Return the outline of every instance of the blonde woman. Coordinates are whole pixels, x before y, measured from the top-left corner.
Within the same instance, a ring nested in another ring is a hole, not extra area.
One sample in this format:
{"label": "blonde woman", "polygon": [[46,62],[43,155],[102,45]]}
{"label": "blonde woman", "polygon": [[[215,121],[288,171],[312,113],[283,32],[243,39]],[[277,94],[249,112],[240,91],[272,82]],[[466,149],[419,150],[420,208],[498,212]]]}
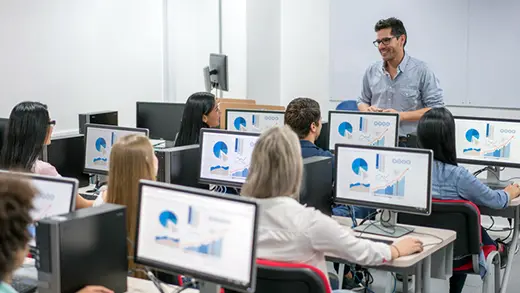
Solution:
{"label": "blonde woman", "polygon": [[[140,179],[155,180],[157,172],[158,161],[154,153],[153,146],[147,137],[140,135],[132,134],[121,138],[116,142],[112,148],[110,155],[108,189],[96,199],[93,206],[97,206],[105,202],[127,206],[126,218],[127,236],[132,242],[135,238],[137,213],[138,193],[138,184]],[[134,255],[133,245],[128,244],[128,255]],[[129,259],[129,269],[136,269],[133,261]],[[140,274],[135,275],[140,277]]]}
{"label": "blonde woman", "polygon": [[422,244],[419,240],[412,238],[406,238],[392,245],[383,244],[357,238],[347,229],[340,225],[336,221],[313,208],[305,207],[297,201],[302,177],[303,167],[300,144],[296,135],[288,126],[272,128],[263,133],[257,142],[252,155],[248,178],[242,189],[242,195],[257,199],[260,206],[260,224],[258,232],[257,257],[276,261],[304,263],[317,267],[327,276],[325,254],[332,254],[354,263],[362,265],[379,265],[397,258],[422,251]]}

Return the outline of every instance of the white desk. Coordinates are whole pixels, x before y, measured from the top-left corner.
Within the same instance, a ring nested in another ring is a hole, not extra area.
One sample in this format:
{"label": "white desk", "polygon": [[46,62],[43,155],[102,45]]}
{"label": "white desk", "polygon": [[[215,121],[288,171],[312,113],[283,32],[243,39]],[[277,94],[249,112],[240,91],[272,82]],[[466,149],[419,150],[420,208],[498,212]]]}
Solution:
{"label": "white desk", "polygon": [[[425,246],[423,252],[396,259],[381,266],[374,267],[375,269],[399,273],[403,275],[403,292],[408,292],[408,275],[416,275],[415,289],[416,293],[422,292],[429,293],[431,284],[431,255],[445,249],[443,260],[441,263],[444,267],[444,271],[451,274],[452,270],[453,254],[453,247],[456,236],[456,232],[449,230],[437,229],[425,227],[401,225],[404,226],[414,228],[415,231],[403,237],[414,237],[420,239]],[[349,229],[352,223],[350,218],[342,217],[332,217],[339,223]],[[402,238],[397,239],[364,233],[362,237],[376,240],[377,239],[395,240],[397,241]],[[326,260],[342,263],[348,262],[332,255],[328,255]],[[359,236],[360,232],[352,232]],[[340,271],[340,279],[344,275]],[[428,235],[436,235],[434,237]]]}
{"label": "white desk", "polygon": [[514,219],[513,236],[509,252],[508,253],[508,259],[507,263],[502,279],[500,286],[500,293],[506,293],[507,289],[508,283],[512,269],[512,265],[515,254],[515,250],[518,243],[519,232],[520,228],[520,197],[511,201],[510,205],[507,208],[498,210],[485,207],[479,207],[481,214],[485,215],[501,217]]}
{"label": "white desk", "polygon": [[[151,281],[129,277],[128,278],[128,289],[127,293],[150,293],[159,292],[159,291]],[[175,289],[179,287],[176,286],[164,286],[166,292],[171,292]],[[182,292],[191,293],[197,293],[200,291],[199,290],[189,288],[191,289],[186,289]]]}

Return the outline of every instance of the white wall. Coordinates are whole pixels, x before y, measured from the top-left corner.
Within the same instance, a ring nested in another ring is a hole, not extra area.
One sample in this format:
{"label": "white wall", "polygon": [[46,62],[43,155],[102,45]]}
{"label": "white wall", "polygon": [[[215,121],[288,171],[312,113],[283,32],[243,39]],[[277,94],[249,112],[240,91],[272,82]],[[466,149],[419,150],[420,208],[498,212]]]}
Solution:
{"label": "white wall", "polygon": [[0,4],[0,38],[2,42],[0,54],[0,117],[6,117],[14,105],[23,100],[37,100],[48,104],[53,119],[57,120],[56,132],[77,131],[77,113],[104,110],[118,110],[120,114],[120,125],[135,125],[135,100],[162,100],[162,0],[42,0],[38,1],[22,0],[2,0]]}

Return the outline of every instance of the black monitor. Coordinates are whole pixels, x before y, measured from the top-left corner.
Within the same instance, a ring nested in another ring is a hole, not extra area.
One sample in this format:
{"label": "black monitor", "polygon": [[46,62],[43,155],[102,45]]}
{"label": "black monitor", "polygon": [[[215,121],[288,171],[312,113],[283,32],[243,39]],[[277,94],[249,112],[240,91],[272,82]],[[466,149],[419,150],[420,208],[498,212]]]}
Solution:
{"label": "black monitor", "polygon": [[226,55],[218,54],[210,54],[209,65],[210,83],[211,81],[212,88],[214,88],[225,91],[228,91],[228,64]]}
{"label": "black monitor", "polygon": [[176,136],[179,131],[185,105],[185,103],[146,102],[136,102],[136,127],[149,129],[149,137],[152,139],[157,139],[169,141],[175,141]]}
{"label": "black monitor", "polygon": [[325,214],[331,216],[332,214],[332,205],[334,200],[333,193],[333,174],[332,157],[310,157],[303,159],[303,163],[304,171],[301,190],[299,199],[300,203],[315,208]]}
{"label": "black monitor", "polygon": [[0,118],[0,151],[2,150],[4,141],[5,141],[5,137],[7,133],[7,129],[9,120],[8,118]]}
{"label": "black monitor", "polygon": [[79,128],[79,133],[84,134],[86,124],[92,124],[109,125],[118,126],[118,111],[100,111],[96,112],[84,113],[78,114]]}
{"label": "black monitor", "polygon": [[174,273],[183,274],[204,281],[200,288],[200,292],[216,292],[207,289],[215,286],[207,286],[206,281],[234,290],[249,292],[255,292],[256,270],[256,252],[258,217],[257,203],[242,197],[219,194],[205,190],[141,180],[139,187],[139,197],[134,259],[136,263]]}
{"label": "black monitor", "polygon": [[336,144],[335,179],[335,199],[337,203],[388,210],[391,215],[383,215],[387,220],[377,224],[370,223],[366,226],[360,226],[363,232],[372,233],[379,233],[384,232],[388,226],[393,232],[386,236],[398,237],[413,231],[395,226],[395,218],[390,211],[425,215],[429,215],[431,211],[432,174],[433,152],[429,150],[404,148],[367,146]]}
{"label": "black monitor", "polygon": [[252,152],[260,134],[256,133],[231,131],[205,128],[201,130],[200,137],[200,163],[199,182],[205,184],[212,184],[240,188],[247,178]]}
{"label": "black monitor", "polygon": [[132,128],[113,126],[92,124],[85,124],[85,154],[84,172],[99,175],[108,175],[110,151],[112,147],[116,142],[117,138],[132,134],[136,134],[148,136],[148,129]]}
{"label": "black monitor", "polygon": [[322,127],[321,132],[319,136],[315,142],[315,145],[324,150],[329,150],[329,123],[324,121],[322,123]]}
{"label": "black monitor", "polygon": [[43,152],[42,159],[55,167],[59,174],[65,177],[76,178],[79,182],[79,187],[85,187],[89,185],[89,174],[84,173],[85,155],[85,143],[83,134],[77,134],[52,138],[51,144],[44,147]]}
{"label": "black monitor", "polygon": [[200,154],[199,145],[188,145],[186,146],[162,149],[157,149],[155,152],[159,163],[157,181],[162,182],[197,188],[208,189],[208,185],[199,183]]}

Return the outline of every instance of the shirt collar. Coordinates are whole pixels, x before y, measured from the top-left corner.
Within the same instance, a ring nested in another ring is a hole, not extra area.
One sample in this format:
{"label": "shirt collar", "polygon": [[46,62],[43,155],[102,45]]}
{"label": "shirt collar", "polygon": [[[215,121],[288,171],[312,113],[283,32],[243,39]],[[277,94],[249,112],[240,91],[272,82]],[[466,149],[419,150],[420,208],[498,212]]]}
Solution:
{"label": "shirt collar", "polygon": [[[405,51],[405,54],[401,62],[398,66],[398,72],[402,72],[406,71],[406,69],[410,59],[410,55]],[[386,67],[386,63],[384,60],[382,63],[382,70],[383,72],[387,72]]]}

